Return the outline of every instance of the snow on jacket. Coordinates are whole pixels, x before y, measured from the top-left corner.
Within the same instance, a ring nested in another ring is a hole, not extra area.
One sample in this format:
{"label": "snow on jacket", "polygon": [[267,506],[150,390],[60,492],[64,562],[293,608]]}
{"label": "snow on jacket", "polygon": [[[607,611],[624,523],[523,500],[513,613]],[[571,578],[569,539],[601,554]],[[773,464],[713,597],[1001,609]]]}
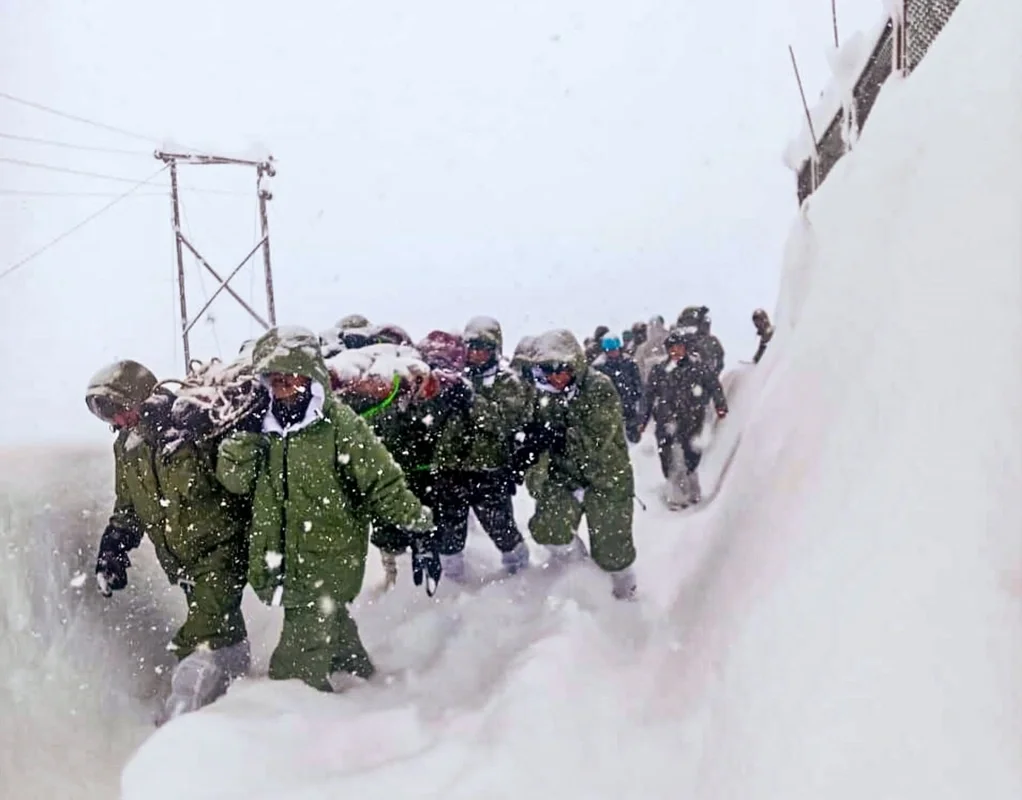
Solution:
{"label": "snow on jacket", "polygon": [[493,345],[497,357],[493,363],[481,369],[466,366],[465,375],[471,384],[473,392],[472,404],[467,416],[453,419],[444,436],[444,441],[438,453],[438,467],[445,470],[486,471],[507,467],[516,443],[531,418],[531,391],[518,374],[500,359],[503,343],[502,332],[498,321],[487,317],[475,317],[466,326],[464,337],[466,341],[484,341]]}
{"label": "snow on jacket", "polygon": [[708,365],[687,356],[676,362],[666,360],[656,365],[651,373],[647,388],[645,407],[652,415],[659,429],[674,425],[678,434],[684,436],[694,436],[702,429],[706,409],[711,397],[718,411],[727,409],[727,402],[721,385],[716,375]]}
{"label": "snow on jacket", "polygon": [[388,524],[419,531],[431,526],[430,514],[407,488],[403,473],[366,421],[326,392],[330,380],[315,340],[290,330],[272,329],[259,340],[253,354],[257,372],[260,376],[277,371],[311,377],[313,395],[304,419],[283,430],[271,411],[264,417],[262,433],[234,433],[221,444],[217,475],[227,488],[238,493],[254,492],[248,577],[253,588],[265,602],[279,601],[286,607],[306,606],[325,597],[342,604],[354,600],[362,584],[371,523]]}
{"label": "snow on jacket", "polygon": [[536,364],[570,364],[574,372],[574,381],[565,392],[556,393],[541,390],[537,393],[534,427],[555,432],[554,444],[550,447],[545,479],[553,485],[573,491],[580,489],[592,489],[631,504],[634,491],[634,478],[623,427],[621,399],[611,380],[605,375],[587,364],[584,352],[574,335],[568,330],[554,330],[537,338],[535,357]]}
{"label": "snow on jacket", "polygon": [[[115,461],[115,501],[109,524],[126,534],[126,542],[137,547],[144,534],[150,538],[161,566],[170,580],[188,579],[219,570],[230,570],[236,575],[244,558],[248,512],[244,500],[229,494],[214,476],[214,452],[188,441],[168,456],[156,441],[148,441],[136,430],[119,432],[113,446]],[[115,367],[96,376],[90,384],[86,398],[103,397],[122,407],[137,407],[147,399],[156,382],[151,373],[136,362],[119,362]]]}

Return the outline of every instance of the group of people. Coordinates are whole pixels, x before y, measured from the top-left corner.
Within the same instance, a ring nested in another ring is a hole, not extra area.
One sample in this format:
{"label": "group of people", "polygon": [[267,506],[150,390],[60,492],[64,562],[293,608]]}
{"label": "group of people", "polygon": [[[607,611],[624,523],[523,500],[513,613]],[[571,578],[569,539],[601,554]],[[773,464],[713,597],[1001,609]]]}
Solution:
{"label": "group of people", "polygon": [[[703,429],[710,400],[719,419],[728,414],[727,401],[720,380],[725,364],[725,351],[719,339],[712,333],[710,312],[707,306],[689,306],[682,311],[673,327],[667,329],[662,316],[656,316],[647,323],[637,322],[619,337],[611,333],[606,326],[599,326],[584,344],[588,362],[611,379],[621,396],[626,435],[630,442],[638,442],[650,421],[654,422],[656,444],[662,471],[667,483],[667,502],[673,508],[684,508],[702,500],[697,470],[701,457],[697,441]],[[751,317],[760,342],[752,363],[759,363],[774,332],[766,311],[758,308]]]}
{"label": "group of people", "polygon": [[[189,614],[171,644],[178,658],[160,721],[208,704],[249,668],[250,652],[240,598],[247,583],[265,603],[283,607],[284,627],[268,668],[271,679],[297,678],[317,689],[330,692],[376,672],[347,607],[361,591],[370,542],[380,550],[388,588],[397,580],[397,557],[410,550],[413,580],[431,591],[442,577],[459,584],[475,580],[464,558],[470,510],[501,554],[502,575],[528,569],[531,555],[513,512],[512,497],[524,486],[536,501],[527,531],[548,553],[547,567],[555,568],[588,558],[608,575],[613,597],[630,600],[636,593],[632,528],[634,477],[628,449],[652,417],[665,475],[673,474],[678,449],[688,475],[694,475],[699,453],[690,444],[711,399],[719,416],[728,412],[719,379],[724,350],[709,333],[707,310],[687,309],[670,332],[653,323],[625,344],[603,334],[597,352],[565,329],[523,339],[508,360],[500,324],[489,317],[475,317],[458,333],[435,330],[414,346],[404,329],[351,315],[320,336],[302,328],[275,328],[245,345],[234,364],[164,383],[138,361],[120,361],[97,372],[85,392],[88,408],[115,430],[115,507],[100,541],[95,578],[105,596],[127,587],[131,553],[147,535],[169,580],[183,589]],[[583,516],[588,521],[589,549],[577,535]]]}

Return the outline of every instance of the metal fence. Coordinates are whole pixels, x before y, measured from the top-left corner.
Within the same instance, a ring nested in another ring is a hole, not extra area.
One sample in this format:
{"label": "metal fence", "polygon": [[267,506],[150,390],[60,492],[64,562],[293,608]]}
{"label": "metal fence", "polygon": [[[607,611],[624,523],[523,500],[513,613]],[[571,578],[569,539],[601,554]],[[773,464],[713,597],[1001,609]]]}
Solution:
{"label": "metal fence", "polygon": [[903,12],[900,20],[889,19],[854,87],[852,108],[841,108],[816,143],[816,154],[802,163],[797,175],[797,194],[800,205],[820,185],[840,158],[852,147],[851,143],[861,131],[885,81],[896,70],[909,74],[917,66],[948,21],[961,0],[903,0]]}

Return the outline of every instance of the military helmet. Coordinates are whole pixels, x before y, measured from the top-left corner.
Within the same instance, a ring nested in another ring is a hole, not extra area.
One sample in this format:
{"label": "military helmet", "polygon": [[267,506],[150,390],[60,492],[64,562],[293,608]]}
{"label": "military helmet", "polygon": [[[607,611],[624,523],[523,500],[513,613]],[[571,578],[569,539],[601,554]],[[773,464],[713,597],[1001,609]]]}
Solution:
{"label": "military helmet", "polygon": [[97,372],[89,381],[85,397],[88,408],[96,416],[106,422],[110,422],[117,413],[139,407],[152,394],[158,382],[154,374],[141,363],[131,360],[122,360],[107,366]]}

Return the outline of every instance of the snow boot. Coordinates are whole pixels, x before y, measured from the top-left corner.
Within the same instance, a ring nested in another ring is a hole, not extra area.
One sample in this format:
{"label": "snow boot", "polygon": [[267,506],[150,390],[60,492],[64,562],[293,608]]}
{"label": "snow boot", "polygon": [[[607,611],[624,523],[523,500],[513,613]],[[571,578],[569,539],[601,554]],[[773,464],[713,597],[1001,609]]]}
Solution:
{"label": "snow boot", "polygon": [[529,548],[526,542],[522,541],[512,550],[501,554],[502,566],[507,575],[513,575],[529,566],[530,558]]}
{"label": "snow boot", "polygon": [[634,600],[637,589],[637,584],[634,573],[630,566],[621,570],[607,573],[610,575],[612,583],[612,593],[615,598],[621,600]]}
{"label": "snow boot", "polygon": [[696,470],[692,470],[686,474],[687,488],[688,504],[693,505],[698,504],[702,499],[700,481]]}
{"label": "snow boot", "polygon": [[444,554],[440,555],[442,575],[453,582],[459,584],[463,585],[467,583],[469,578],[465,563],[464,552],[457,553],[448,555]]}
{"label": "snow boot", "polygon": [[245,640],[236,644],[214,650],[204,648],[196,650],[186,657],[175,667],[171,680],[171,692],[157,721],[158,726],[182,714],[191,712],[211,703],[225,693],[231,681],[247,673],[251,659],[249,642]]}
{"label": "snow boot", "polygon": [[568,545],[546,545],[547,549],[550,553],[550,558],[546,565],[547,567],[560,568],[585,560],[589,555],[585,545],[576,534]]}

